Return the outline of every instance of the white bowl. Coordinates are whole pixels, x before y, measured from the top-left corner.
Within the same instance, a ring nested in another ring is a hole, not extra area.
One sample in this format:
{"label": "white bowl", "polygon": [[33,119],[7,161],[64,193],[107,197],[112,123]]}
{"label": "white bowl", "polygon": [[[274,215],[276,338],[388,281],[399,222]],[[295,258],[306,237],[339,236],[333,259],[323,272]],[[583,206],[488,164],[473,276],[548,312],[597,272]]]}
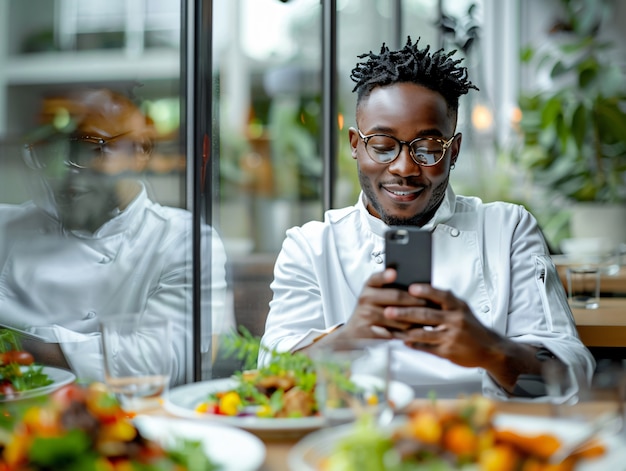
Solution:
{"label": "white bowl", "polygon": [[568,256],[573,258],[593,256],[603,256],[611,251],[609,238],[597,237],[592,238],[571,238],[562,240],[560,246],[563,253]]}

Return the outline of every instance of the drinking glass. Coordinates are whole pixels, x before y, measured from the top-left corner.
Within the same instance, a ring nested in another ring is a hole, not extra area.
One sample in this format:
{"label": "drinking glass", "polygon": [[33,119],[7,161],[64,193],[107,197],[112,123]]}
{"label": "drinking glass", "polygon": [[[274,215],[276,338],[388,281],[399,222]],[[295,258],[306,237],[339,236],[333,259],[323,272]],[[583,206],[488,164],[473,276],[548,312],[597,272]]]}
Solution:
{"label": "drinking glass", "polygon": [[556,417],[571,417],[579,414],[577,406],[588,399],[589,393],[589,386],[586,378],[582,377],[572,378],[571,373],[567,365],[558,360],[547,360],[542,365],[542,374],[546,387],[546,391],[552,405],[552,415]]}
{"label": "drinking glass", "polygon": [[379,421],[386,421],[389,415],[393,413],[389,399],[390,367],[390,347],[388,341],[372,340],[356,340],[317,347],[312,354],[317,373],[316,398],[320,412],[329,426],[337,425],[353,421],[362,414],[369,414]]}
{"label": "drinking glass", "polygon": [[599,306],[600,290],[600,271],[597,267],[587,266],[567,267],[567,284],[570,303],[572,307],[591,309],[597,309]]}
{"label": "drinking glass", "polygon": [[169,320],[147,320],[139,314],[123,314],[103,321],[101,327],[104,358],[104,373],[106,385],[118,398],[124,410],[128,412],[137,412],[157,407],[163,394],[167,391],[171,374],[170,331]]}
{"label": "drinking glass", "polygon": [[[606,362],[599,362],[590,383],[583,377],[572,378],[572,374],[566,365],[556,360],[549,360],[543,364],[543,375],[552,408],[553,416],[576,421],[592,423],[600,420],[604,421],[607,417],[616,419],[606,423],[616,432],[616,425],[621,430],[624,418],[624,403],[626,399],[626,371],[621,364]],[[578,384],[575,388],[574,380]]]}

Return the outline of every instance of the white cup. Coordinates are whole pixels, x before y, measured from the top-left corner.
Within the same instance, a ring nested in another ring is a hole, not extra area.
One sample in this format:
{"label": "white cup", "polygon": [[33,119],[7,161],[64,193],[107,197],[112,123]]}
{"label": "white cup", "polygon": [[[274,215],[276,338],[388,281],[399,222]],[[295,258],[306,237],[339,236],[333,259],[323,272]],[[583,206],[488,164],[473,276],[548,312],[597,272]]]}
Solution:
{"label": "white cup", "polygon": [[123,314],[104,320],[101,325],[104,360],[105,384],[118,398],[123,409],[129,412],[136,412],[157,407],[163,394],[167,391],[171,374],[170,325],[168,320],[147,320],[139,314]]}

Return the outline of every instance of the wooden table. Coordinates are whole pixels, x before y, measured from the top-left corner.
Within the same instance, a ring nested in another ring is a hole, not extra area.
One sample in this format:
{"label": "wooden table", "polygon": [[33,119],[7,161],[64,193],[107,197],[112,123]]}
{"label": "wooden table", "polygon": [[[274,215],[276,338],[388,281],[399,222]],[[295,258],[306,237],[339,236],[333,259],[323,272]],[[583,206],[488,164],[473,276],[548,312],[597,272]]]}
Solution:
{"label": "wooden table", "polygon": [[600,306],[596,309],[586,309],[574,308],[572,311],[574,317],[578,332],[584,344],[589,347],[626,347],[626,298],[618,297],[600,297]]}

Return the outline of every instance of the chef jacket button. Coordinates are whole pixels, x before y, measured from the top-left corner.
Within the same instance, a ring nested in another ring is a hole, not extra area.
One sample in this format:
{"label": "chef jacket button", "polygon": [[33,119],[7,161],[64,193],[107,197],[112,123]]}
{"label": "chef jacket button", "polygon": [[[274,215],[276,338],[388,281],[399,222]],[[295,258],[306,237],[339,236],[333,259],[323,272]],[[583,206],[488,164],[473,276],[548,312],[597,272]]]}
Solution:
{"label": "chef jacket button", "polygon": [[111,260],[111,258],[107,256],[103,256],[100,260],[99,263],[102,264],[106,264],[110,262]]}
{"label": "chef jacket button", "polygon": [[458,237],[460,235],[460,231],[456,228],[452,228],[450,234],[453,237]]}
{"label": "chef jacket button", "polygon": [[490,309],[489,305],[483,305],[481,309],[482,312],[485,313],[489,312],[490,310]]}
{"label": "chef jacket button", "polygon": [[92,319],[96,317],[96,312],[94,311],[91,311],[87,312],[83,319],[85,320]]}
{"label": "chef jacket button", "polygon": [[374,259],[374,262],[377,264],[382,264],[384,260],[382,256],[384,252],[382,251],[375,251],[371,254]]}

